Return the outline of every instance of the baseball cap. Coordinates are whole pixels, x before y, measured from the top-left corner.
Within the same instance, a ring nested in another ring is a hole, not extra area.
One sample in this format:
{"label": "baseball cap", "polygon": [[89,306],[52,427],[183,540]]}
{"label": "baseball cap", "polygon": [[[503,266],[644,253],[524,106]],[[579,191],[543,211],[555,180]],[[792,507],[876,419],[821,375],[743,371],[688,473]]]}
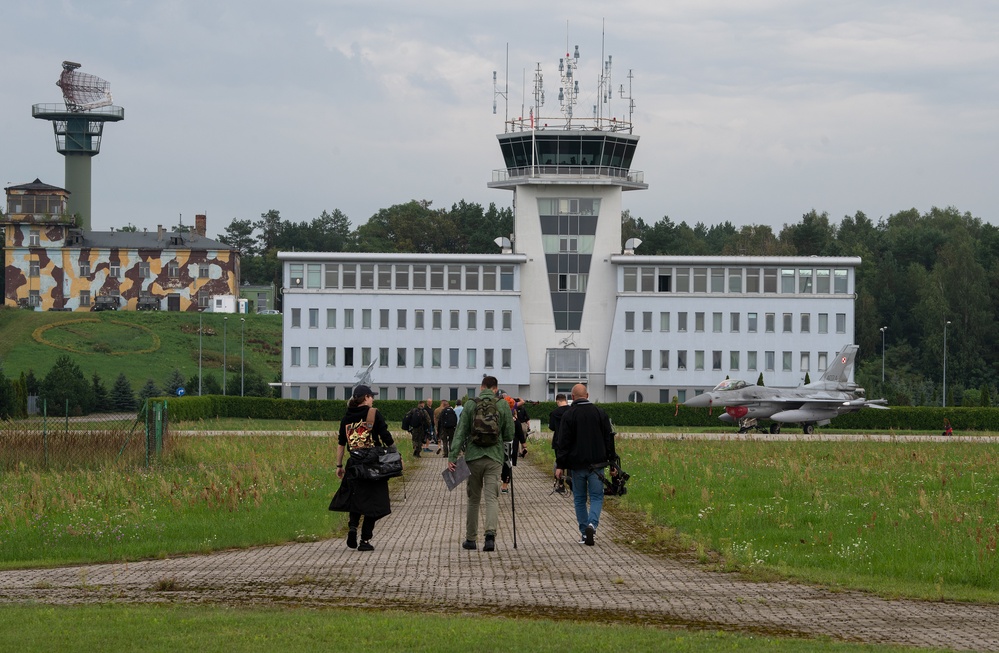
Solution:
{"label": "baseball cap", "polygon": [[359,398],[363,398],[367,396],[377,397],[377,393],[372,390],[369,386],[365,385],[359,385],[354,388],[353,393],[353,397]]}

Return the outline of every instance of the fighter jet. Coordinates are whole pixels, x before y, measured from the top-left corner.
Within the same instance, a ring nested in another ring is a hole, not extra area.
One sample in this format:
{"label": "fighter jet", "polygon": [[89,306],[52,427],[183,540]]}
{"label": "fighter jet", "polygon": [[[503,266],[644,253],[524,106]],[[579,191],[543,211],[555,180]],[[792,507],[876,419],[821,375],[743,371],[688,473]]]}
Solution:
{"label": "fighter jet", "polygon": [[859,346],[850,344],[844,347],[817,382],[803,384],[796,388],[771,388],[747,383],[741,380],[724,380],[713,389],[684,402],[685,407],[723,407],[726,411],[718,418],[725,422],[738,424],[740,433],[753,429],[765,430],[756,423],[758,419],[770,419],[769,433],[779,433],[783,423],[800,423],[806,434],[812,434],[816,425],[826,425],[834,417],[866,408],[887,409],[886,399],[866,400],[864,389],[849,380]]}

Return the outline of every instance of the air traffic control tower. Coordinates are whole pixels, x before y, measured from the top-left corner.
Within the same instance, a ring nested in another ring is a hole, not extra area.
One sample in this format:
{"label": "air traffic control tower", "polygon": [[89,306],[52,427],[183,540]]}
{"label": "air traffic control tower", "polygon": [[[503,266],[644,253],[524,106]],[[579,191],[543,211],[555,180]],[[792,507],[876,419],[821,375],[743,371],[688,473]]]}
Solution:
{"label": "air traffic control tower", "polygon": [[[528,116],[505,120],[505,132],[497,136],[506,168],[494,171],[489,187],[514,191],[514,232],[503,247],[528,257],[520,278],[548,282],[524,284],[521,290],[522,312],[530,366],[532,396],[549,396],[569,391],[574,383],[586,383],[603,395],[617,290],[617,267],[611,263],[611,255],[622,254],[622,191],[647,189],[643,173],[630,169],[639,138],[632,131],[633,102],[630,88],[619,88],[623,116],[612,114],[611,58],[602,61],[596,80],[597,90],[583,106],[592,105],[592,117],[582,118],[575,114],[580,100],[579,46],[572,55],[568,54],[559,63],[558,112],[554,118],[545,117],[545,91],[540,63],[534,73],[533,104]],[[507,97],[505,92],[496,91],[494,74],[494,97]]]}
{"label": "air traffic control tower", "polygon": [[56,85],[61,87],[65,104],[37,104],[32,107],[33,118],[51,121],[54,129],[57,151],[65,156],[65,190],[70,192],[67,203],[67,214],[78,217],[77,227],[86,231],[91,230],[91,159],[99,153],[104,124],[108,122],[116,122],[124,119],[124,108],[113,105],[109,83],[99,77],[79,72],[80,64],[64,60],[63,70]]}

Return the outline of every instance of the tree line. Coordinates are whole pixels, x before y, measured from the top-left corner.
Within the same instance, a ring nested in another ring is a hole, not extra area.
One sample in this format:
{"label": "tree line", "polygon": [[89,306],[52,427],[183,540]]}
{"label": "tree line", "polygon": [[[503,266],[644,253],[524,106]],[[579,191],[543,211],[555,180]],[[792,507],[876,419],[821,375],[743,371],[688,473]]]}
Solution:
{"label": "tree line", "polygon": [[[855,378],[873,396],[882,396],[897,405],[941,405],[946,326],[947,405],[988,405],[995,393],[999,359],[999,228],[950,206],[922,212],[910,208],[875,221],[859,211],[834,223],[827,213],[813,210],[777,231],[766,225],[735,226],[729,221],[716,225],[676,223],[668,215],[651,224],[625,211],[622,216],[622,243],[633,236],[641,239],[638,255],[853,256],[863,259],[856,275],[856,343],[861,346]],[[352,231],[348,218],[341,211],[325,212],[310,222],[285,221],[275,209],[261,215],[260,221],[234,220],[218,239],[240,250],[243,279],[253,283],[281,283],[277,251],[490,253],[498,251],[492,239],[513,232],[513,210],[460,202],[447,209],[432,209],[430,201],[413,201],[383,209]],[[883,334],[885,383],[881,382]]]}

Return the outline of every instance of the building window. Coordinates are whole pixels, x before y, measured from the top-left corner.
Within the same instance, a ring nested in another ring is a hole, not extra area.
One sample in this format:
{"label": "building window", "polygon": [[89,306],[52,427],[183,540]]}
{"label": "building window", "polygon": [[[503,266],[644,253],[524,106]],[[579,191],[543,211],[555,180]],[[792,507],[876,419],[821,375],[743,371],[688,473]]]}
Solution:
{"label": "building window", "polygon": [[300,400],[300,394],[301,386],[295,385],[290,387],[290,398],[294,400]]}
{"label": "building window", "polygon": [[637,292],[637,267],[623,267],[623,292]]}
{"label": "building window", "polygon": [[408,265],[395,265],[395,290],[409,290],[409,282],[410,274]]}
{"label": "building window", "polygon": [[647,312],[643,312],[643,331],[648,332],[652,332],[652,312],[651,311]]}
{"label": "building window", "polygon": [[477,312],[473,310],[469,310],[467,313],[467,330],[476,330],[477,326]]}
{"label": "building window", "polygon": [[304,285],[304,264],[296,263],[290,263],[288,268],[289,272],[289,286],[292,288],[302,288]]}
{"label": "building window", "polygon": [[[168,272],[168,277],[173,278],[177,278],[179,275],[179,266],[177,260],[172,260],[168,262],[167,268]],[[89,269],[89,263],[88,265],[88,271]]]}
{"label": "building window", "polygon": [[466,367],[469,369],[475,369],[477,366],[477,350],[470,348],[466,350]]}
{"label": "building window", "polygon": [[722,367],[722,351],[718,350],[714,350],[712,353],[712,371],[720,371]]}
{"label": "building window", "polygon": [[806,313],[800,314],[800,333],[810,333],[810,314]]}
{"label": "building window", "polygon": [[479,267],[470,265],[465,267],[465,291],[477,291],[479,286]]}
{"label": "building window", "polygon": [[486,310],[484,313],[484,330],[494,330],[494,311],[490,310]]}
{"label": "building window", "polygon": [[379,309],[379,329],[388,329],[390,325],[389,326],[390,319],[389,317],[390,313],[389,309]]}
{"label": "building window", "polygon": [[449,348],[449,368],[457,368],[459,365],[459,360],[460,352],[459,348]]}
{"label": "building window", "polygon": [[309,328],[319,328],[319,308],[309,308]]}
{"label": "building window", "polygon": [[348,329],[354,329],[354,309],[350,308],[344,308],[343,311],[343,315],[344,321],[343,328]]}
{"label": "building window", "polygon": [[774,371],[775,367],[775,351],[765,351],[765,371]]}
{"label": "building window", "polygon": [[650,370],[652,367],[652,350],[642,350],[642,370]]}
{"label": "building window", "polygon": [[441,366],[442,348],[432,348],[432,359],[431,364],[432,368],[440,368]]}
{"label": "building window", "polygon": [[326,367],[334,367],[336,364],[336,347],[326,347]]}
{"label": "building window", "polygon": [[37,260],[33,260],[29,262],[29,277],[40,277],[40,265]]}
{"label": "building window", "polygon": [[510,369],[512,366],[512,349],[501,349],[501,355],[502,361],[501,361],[503,369]]}
{"label": "building window", "polygon": [[677,352],[677,369],[681,371],[686,371],[687,367],[687,350],[681,350]]}
{"label": "building window", "polygon": [[291,367],[299,367],[301,364],[301,347],[291,347]]}
{"label": "building window", "polygon": [[730,314],[730,331],[733,333],[738,333],[740,330],[740,313],[734,312]]}
{"label": "building window", "polygon": [[430,290],[444,290],[444,266],[439,264],[430,265]]}
{"label": "building window", "polygon": [[695,332],[704,332],[705,328],[705,312],[695,312]]}
{"label": "building window", "polygon": [[660,332],[668,332],[670,329],[670,312],[660,312]]}
{"label": "building window", "polygon": [[29,233],[29,247],[36,247],[40,246],[40,229],[31,229]]}
{"label": "building window", "polygon": [[752,312],[747,314],[747,328],[748,332],[752,333],[756,333],[758,328],[758,316],[756,312]]}
{"label": "building window", "polygon": [[449,265],[447,274],[448,290],[451,291],[461,291],[461,268],[457,265]]}
{"label": "building window", "polygon": [[837,269],[833,271],[834,285],[833,289],[835,294],[847,294],[848,288],[848,270],[844,269]]}
{"label": "building window", "polygon": [[344,264],[342,270],[342,276],[341,280],[343,289],[348,289],[352,290],[357,288],[357,268],[356,264]]}
{"label": "building window", "polygon": [[442,310],[438,309],[432,310],[432,327],[434,330],[438,330],[442,329]]}
{"label": "building window", "polygon": [[309,400],[317,400],[318,396],[318,386],[309,386],[308,388],[309,396]]}
{"label": "building window", "polygon": [[846,333],[846,313],[837,313],[836,316],[836,333],[841,334]]}
{"label": "building window", "polygon": [[363,290],[369,290],[374,289],[374,264],[360,264],[360,288]]}
{"label": "building window", "polygon": [[660,370],[669,370],[669,350],[660,350]]}
{"label": "building window", "polygon": [[150,278],[150,262],[139,262],[139,279],[146,279]]}
{"label": "building window", "polygon": [[459,330],[460,311],[456,310],[451,310],[449,316],[449,325],[451,330]]}
{"label": "building window", "polygon": [[703,371],[705,363],[705,352],[702,350],[695,350],[695,356],[694,365],[695,371]]}
{"label": "building window", "polygon": [[813,290],[813,285],[812,270],[808,269],[802,269],[798,271],[799,285],[799,294],[812,294]]}
{"label": "building window", "polygon": [[406,368],[406,357],[407,349],[402,347],[397,348],[397,359],[396,366],[402,368]]}
{"label": "building window", "polygon": [[782,354],[782,371],[792,371],[792,352],[788,351],[784,351]]}
{"label": "building window", "polygon": [[792,269],[780,269],[781,281],[781,294],[793,294],[795,291],[795,271]]}
{"label": "building window", "polygon": [[318,367],[319,351],[318,347],[308,347],[309,367]]}
{"label": "building window", "polygon": [[[347,367],[354,367],[354,347],[344,347],[344,365]],[[347,388],[347,394],[349,395],[351,391],[350,388]]]}
{"label": "building window", "polygon": [[672,277],[670,271],[666,270],[659,273],[657,281],[657,291],[661,293],[667,293],[671,292],[672,283]]}
{"label": "building window", "polygon": [[820,313],[818,316],[818,333],[823,334],[828,333],[828,314]]}
{"label": "building window", "polygon": [[301,308],[292,308],[291,313],[291,328],[301,328]]}
{"label": "building window", "polygon": [[713,312],[713,326],[712,331],[715,333],[721,333],[722,331],[723,314],[720,312]]}
{"label": "building window", "polygon": [[414,348],[414,368],[424,368],[424,348]]}
{"label": "building window", "polygon": [[208,263],[199,263],[198,271],[199,278],[208,278],[210,274],[210,267]]}
{"label": "building window", "polygon": [[407,327],[407,309],[397,309],[397,329],[405,330]]}
{"label": "building window", "polygon": [[390,290],[392,287],[392,266],[389,264],[382,264],[377,266],[377,287],[381,290]]}
{"label": "building window", "polygon": [[398,387],[396,392],[397,396],[396,399],[399,400],[404,400],[406,399],[406,395],[405,388],[403,387]]}
{"label": "building window", "polygon": [[389,367],[389,353],[390,349],[387,347],[380,347],[379,350],[379,363],[378,363],[380,367]]}
{"label": "building window", "polygon": [[678,312],[678,332],[687,332],[687,312]]}
{"label": "building window", "polygon": [[703,293],[707,292],[707,268],[693,268],[693,292],[698,293]]}
{"label": "building window", "polygon": [[712,268],[710,272],[710,287],[712,293],[724,293],[724,280],[725,268]]}
{"label": "building window", "polygon": [[500,290],[505,291],[510,291],[514,290],[514,270],[513,266],[500,266]]}
{"label": "building window", "polygon": [[361,366],[365,367],[371,364],[371,355],[372,351],[371,347],[361,347]]}
{"label": "building window", "polygon": [[730,351],[730,370],[736,371],[740,369],[740,351]]}
{"label": "building window", "polygon": [[336,394],[335,386],[326,386],[326,400],[335,400]]}
{"label": "building window", "polygon": [[412,272],[413,278],[413,290],[425,290],[427,286],[427,270],[426,265],[415,265]]}
{"label": "building window", "polygon": [[[91,273],[91,266],[89,261],[81,262],[79,266],[79,276],[82,278],[89,277]],[[170,276],[177,276],[175,274]]]}
{"label": "building window", "polygon": [[488,349],[484,349],[484,367],[487,369],[492,369],[494,366],[494,350],[490,348]]}
{"label": "building window", "polygon": [[800,352],[800,371],[804,372],[808,372],[810,365],[810,352]]}
{"label": "building window", "polygon": [[502,330],[508,331],[512,329],[512,311],[502,311]]}
{"label": "building window", "polygon": [[109,268],[109,276],[114,279],[118,279],[120,276],[120,263],[110,263]]}
{"label": "building window", "polygon": [[817,360],[817,371],[824,372],[827,368],[828,352],[819,352]]}
{"label": "building window", "polygon": [[324,284],[326,289],[339,289],[339,264],[325,264],[324,271],[325,275]]}
{"label": "building window", "polygon": [[782,316],[782,329],[784,333],[792,333],[792,327],[793,315],[790,313],[784,313]]}
{"label": "building window", "polygon": [[414,328],[417,330],[424,330],[424,309],[414,309]]}
{"label": "building window", "polygon": [[765,331],[768,333],[775,333],[775,313],[766,313],[765,316]]}
{"label": "building window", "polygon": [[362,309],[362,329],[372,329],[372,309]]}
{"label": "building window", "polygon": [[318,289],[322,287],[322,280],[323,276],[322,269],[322,264],[314,263],[307,264],[307,287],[311,289]]}
{"label": "building window", "polygon": [[742,268],[728,268],[728,293],[742,293]]}
{"label": "building window", "polygon": [[635,313],[632,311],[625,311],[625,331],[629,332],[633,332],[635,329]]}
{"label": "building window", "polygon": [[80,292],[80,307],[86,307],[91,305],[91,296],[89,290],[85,290]]}
{"label": "building window", "polygon": [[816,292],[820,294],[828,294],[830,291],[830,269],[816,269]]}
{"label": "building window", "polygon": [[327,316],[327,329],[336,329],[336,308],[327,308],[326,314]]}
{"label": "building window", "polygon": [[752,371],[757,371],[757,351],[747,351],[747,370]]}
{"label": "building window", "polygon": [[483,277],[482,289],[486,291],[495,291],[497,282],[497,274],[495,266],[485,266],[482,273]]}

